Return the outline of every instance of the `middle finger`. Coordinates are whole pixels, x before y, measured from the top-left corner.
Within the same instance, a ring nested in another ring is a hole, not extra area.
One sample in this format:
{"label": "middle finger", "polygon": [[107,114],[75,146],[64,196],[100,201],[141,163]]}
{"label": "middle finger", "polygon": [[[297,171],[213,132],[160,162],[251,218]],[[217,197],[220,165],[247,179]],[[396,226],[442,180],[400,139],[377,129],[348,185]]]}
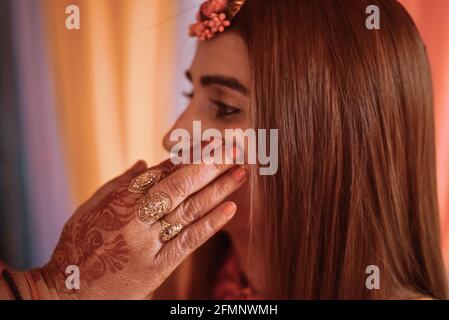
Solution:
{"label": "middle finger", "polygon": [[174,211],[166,216],[165,221],[170,224],[175,223],[180,223],[184,227],[192,223],[206,214],[222,202],[234,192],[242,186],[246,179],[247,175],[247,170],[242,167],[237,167],[232,169],[214,181],[205,188],[194,194],[181,203]]}

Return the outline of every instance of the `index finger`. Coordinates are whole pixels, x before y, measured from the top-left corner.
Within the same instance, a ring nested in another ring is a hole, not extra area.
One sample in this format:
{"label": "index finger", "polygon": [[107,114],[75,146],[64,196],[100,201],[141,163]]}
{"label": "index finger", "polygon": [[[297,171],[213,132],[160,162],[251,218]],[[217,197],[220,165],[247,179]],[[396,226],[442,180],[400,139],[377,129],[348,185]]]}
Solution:
{"label": "index finger", "polygon": [[[187,198],[205,187],[228,170],[236,165],[231,161],[225,161],[225,163],[214,163],[210,164],[206,163],[194,164],[184,166],[174,172],[169,176],[151,188],[147,196],[139,203],[138,214],[140,220],[146,223],[152,224],[176,208]],[[226,151],[226,157],[235,158],[234,148]]]}

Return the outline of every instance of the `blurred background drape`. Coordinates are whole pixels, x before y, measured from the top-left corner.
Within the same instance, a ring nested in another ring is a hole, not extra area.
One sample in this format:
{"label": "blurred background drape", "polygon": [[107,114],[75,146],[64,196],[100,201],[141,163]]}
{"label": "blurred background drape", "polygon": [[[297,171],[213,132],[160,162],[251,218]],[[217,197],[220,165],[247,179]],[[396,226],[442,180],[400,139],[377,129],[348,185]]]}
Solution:
{"label": "blurred background drape", "polygon": [[[182,76],[194,53],[195,41],[187,38],[187,26],[194,18],[200,0],[0,0],[0,259],[20,269],[41,264],[49,259],[63,225],[74,209],[100,185],[121,172],[138,159],[144,159],[153,164],[167,156],[161,145],[162,136],[182,109],[184,102],[180,94],[186,85]],[[401,0],[414,18],[426,43],[432,66],[435,91],[438,155],[438,181],[444,252],[447,266],[449,266],[449,135],[449,0]],[[81,9],[81,30],[66,30],[66,7],[73,4]]]}

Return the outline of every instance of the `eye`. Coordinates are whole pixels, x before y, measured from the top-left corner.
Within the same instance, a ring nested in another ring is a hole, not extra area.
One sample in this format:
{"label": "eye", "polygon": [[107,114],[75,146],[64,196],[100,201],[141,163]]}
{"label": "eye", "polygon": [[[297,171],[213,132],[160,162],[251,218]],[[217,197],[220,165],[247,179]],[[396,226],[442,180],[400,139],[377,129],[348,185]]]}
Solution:
{"label": "eye", "polygon": [[238,108],[233,106],[228,105],[220,101],[216,100],[211,100],[211,101],[217,109],[216,117],[227,117],[232,115],[236,115],[240,113],[241,111],[242,110]]}

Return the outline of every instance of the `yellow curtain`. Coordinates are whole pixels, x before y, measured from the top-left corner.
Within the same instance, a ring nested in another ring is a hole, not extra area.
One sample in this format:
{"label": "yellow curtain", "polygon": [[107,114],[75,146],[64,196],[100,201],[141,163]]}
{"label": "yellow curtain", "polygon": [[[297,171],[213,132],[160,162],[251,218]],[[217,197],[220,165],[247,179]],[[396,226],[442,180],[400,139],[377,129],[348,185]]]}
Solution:
{"label": "yellow curtain", "polygon": [[[176,35],[176,19],[169,19],[176,15],[176,1],[158,0],[43,0],[42,8],[46,26],[50,63],[55,80],[54,84],[57,97],[57,110],[72,194],[75,206],[86,200],[99,186],[124,170],[138,159],[144,159],[150,164],[155,164],[167,156],[161,143],[164,132],[169,128],[173,105],[173,93]],[[80,30],[68,30],[64,24],[68,15],[65,11],[68,5],[77,5],[80,10]],[[186,289],[186,282],[177,280],[172,281],[171,289],[182,297]],[[177,274],[185,274],[190,268],[180,268],[185,271]]]}
{"label": "yellow curtain", "polygon": [[[158,23],[175,12],[175,2],[163,0],[76,0],[44,0],[43,13],[45,18],[50,58],[55,80],[58,113],[72,189],[75,204],[82,202],[102,183],[113,177],[137,160],[141,158],[152,164],[164,158],[161,142],[163,132],[167,129],[170,109],[173,104],[169,95],[170,84],[173,80],[174,41],[175,23]],[[80,8],[80,30],[67,30],[65,26],[66,7],[75,4]]]}

